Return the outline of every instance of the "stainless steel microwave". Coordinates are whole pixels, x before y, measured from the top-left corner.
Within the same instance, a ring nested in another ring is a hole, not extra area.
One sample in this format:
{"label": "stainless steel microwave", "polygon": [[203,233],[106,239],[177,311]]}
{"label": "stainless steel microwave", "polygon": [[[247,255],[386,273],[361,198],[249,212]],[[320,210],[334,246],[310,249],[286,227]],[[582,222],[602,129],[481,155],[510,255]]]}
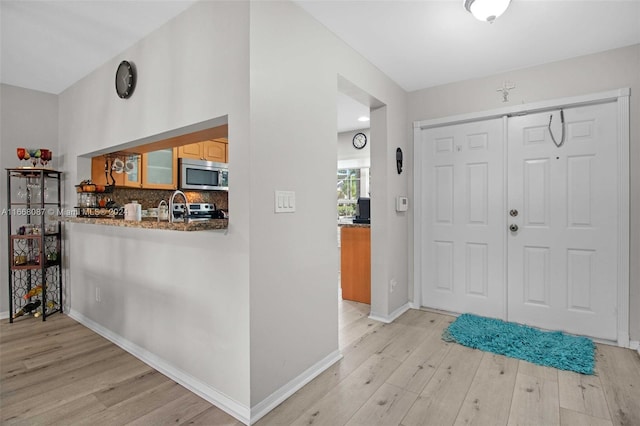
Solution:
{"label": "stainless steel microwave", "polygon": [[184,158],[179,159],[179,160],[179,187],[183,190],[217,190],[228,191],[228,164]]}

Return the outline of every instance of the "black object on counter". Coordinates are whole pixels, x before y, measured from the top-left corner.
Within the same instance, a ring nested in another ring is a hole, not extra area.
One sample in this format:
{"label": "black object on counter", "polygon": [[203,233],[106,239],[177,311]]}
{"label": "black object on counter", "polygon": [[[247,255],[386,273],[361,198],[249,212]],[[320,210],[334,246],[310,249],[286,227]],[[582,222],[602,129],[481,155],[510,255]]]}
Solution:
{"label": "black object on counter", "polygon": [[356,212],[356,216],[352,222],[358,224],[370,224],[370,198],[366,197],[359,197],[357,203]]}
{"label": "black object on counter", "polygon": [[228,218],[228,213],[221,209],[217,209],[213,214],[213,218],[219,219],[223,219]]}

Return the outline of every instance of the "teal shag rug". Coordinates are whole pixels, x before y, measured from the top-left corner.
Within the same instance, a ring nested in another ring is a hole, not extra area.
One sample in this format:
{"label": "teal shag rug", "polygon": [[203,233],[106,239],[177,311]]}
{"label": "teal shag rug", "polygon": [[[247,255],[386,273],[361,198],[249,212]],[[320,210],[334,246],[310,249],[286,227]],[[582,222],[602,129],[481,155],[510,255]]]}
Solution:
{"label": "teal shag rug", "polygon": [[595,345],[590,338],[568,335],[558,331],[543,331],[527,326],[505,321],[468,314],[462,314],[444,330],[442,338],[446,341],[452,341],[473,348],[527,361],[536,364],[588,375],[594,374],[595,356]]}

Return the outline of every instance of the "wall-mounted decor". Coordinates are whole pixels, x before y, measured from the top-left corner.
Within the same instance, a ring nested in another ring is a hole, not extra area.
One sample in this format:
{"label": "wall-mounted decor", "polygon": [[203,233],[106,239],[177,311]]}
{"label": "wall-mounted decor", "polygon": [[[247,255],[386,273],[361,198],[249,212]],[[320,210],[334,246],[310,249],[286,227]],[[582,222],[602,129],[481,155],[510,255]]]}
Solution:
{"label": "wall-mounted decor", "polygon": [[367,140],[367,136],[363,133],[356,133],[353,138],[352,143],[355,149],[362,149],[366,146]]}
{"label": "wall-mounted decor", "polygon": [[115,84],[116,92],[120,98],[127,99],[132,95],[135,89],[137,77],[135,67],[133,64],[128,61],[122,61],[117,68],[115,79]]}

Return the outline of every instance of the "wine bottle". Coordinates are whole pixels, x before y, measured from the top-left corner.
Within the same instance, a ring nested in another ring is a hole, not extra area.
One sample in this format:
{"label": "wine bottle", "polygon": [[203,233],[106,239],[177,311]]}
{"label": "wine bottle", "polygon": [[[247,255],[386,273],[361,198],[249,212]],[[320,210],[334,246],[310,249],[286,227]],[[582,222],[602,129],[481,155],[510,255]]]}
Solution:
{"label": "wine bottle", "polygon": [[15,313],[13,317],[14,319],[29,313],[36,309],[37,308],[41,305],[41,301],[40,300],[36,300],[27,304]]}

